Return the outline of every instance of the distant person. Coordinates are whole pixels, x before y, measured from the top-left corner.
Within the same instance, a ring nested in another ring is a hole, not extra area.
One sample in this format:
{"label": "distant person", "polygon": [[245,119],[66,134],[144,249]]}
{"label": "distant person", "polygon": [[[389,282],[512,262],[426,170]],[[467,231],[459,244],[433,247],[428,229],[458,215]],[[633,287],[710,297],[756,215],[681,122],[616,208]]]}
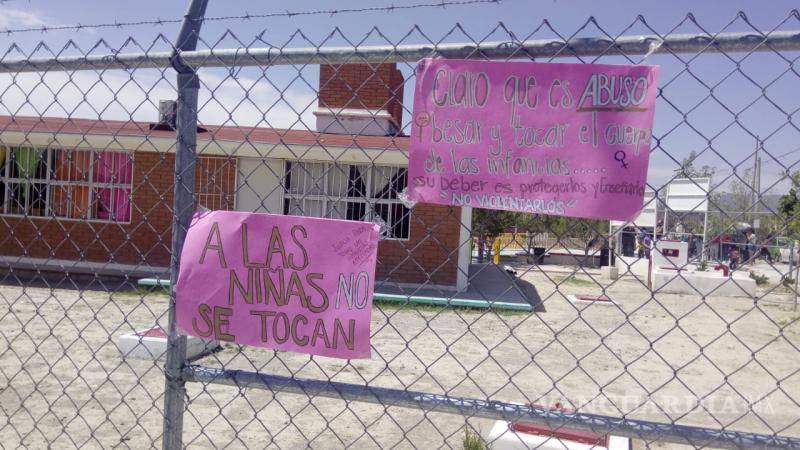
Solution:
{"label": "distant person", "polygon": [[640,235],[636,237],[635,248],[636,254],[638,258],[644,258],[644,244],[642,239]]}
{"label": "distant person", "polygon": [[729,266],[731,271],[735,270],[739,265],[740,261],[740,253],[738,247],[734,247],[730,250],[729,255],[729,262],[730,260]]}
{"label": "distant person", "polygon": [[748,251],[754,262],[757,257],[759,252],[758,242],[757,237],[755,232],[751,232],[748,238]]}
{"label": "distant person", "polygon": [[645,255],[646,259],[650,259],[652,247],[653,247],[653,242],[652,238],[648,235],[645,235],[644,239],[643,240]]}
{"label": "distant person", "polygon": [[721,250],[720,252],[721,242],[720,235],[716,235],[710,242],[709,249],[710,259],[716,261],[721,260],[720,256]]}
{"label": "distant person", "polygon": [[773,261],[771,253],[769,247],[768,243],[770,242],[766,241],[761,243],[760,250],[760,254],[762,258],[763,258],[771,264],[773,263]]}
{"label": "distant person", "polygon": [[729,260],[729,253],[731,249],[735,245],[733,238],[730,234],[726,233],[722,235],[720,240],[721,244],[722,252],[719,260]]}
{"label": "distant person", "polygon": [[495,265],[499,265],[500,261],[501,251],[501,242],[499,238],[499,237],[494,240],[492,247],[492,258],[493,262]]}
{"label": "distant person", "polygon": [[745,237],[744,244],[740,246],[740,262],[743,264],[747,262],[750,258],[749,251],[749,247],[750,233],[745,233]]}

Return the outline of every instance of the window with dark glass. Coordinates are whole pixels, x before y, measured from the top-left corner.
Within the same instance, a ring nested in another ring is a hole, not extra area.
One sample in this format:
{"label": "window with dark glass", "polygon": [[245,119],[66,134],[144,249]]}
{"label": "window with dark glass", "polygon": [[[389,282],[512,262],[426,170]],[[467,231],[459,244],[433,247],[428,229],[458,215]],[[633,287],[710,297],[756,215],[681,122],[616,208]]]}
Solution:
{"label": "window with dark glass", "polygon": [[406,186],[406,169],[402,167],[310,162],[287,161],[284,182],[284,214],[332,218],[373,222],[380,225],[382,236],[389,239],[408,239],[410,231],[410,210],[403,205],[398,196]]}

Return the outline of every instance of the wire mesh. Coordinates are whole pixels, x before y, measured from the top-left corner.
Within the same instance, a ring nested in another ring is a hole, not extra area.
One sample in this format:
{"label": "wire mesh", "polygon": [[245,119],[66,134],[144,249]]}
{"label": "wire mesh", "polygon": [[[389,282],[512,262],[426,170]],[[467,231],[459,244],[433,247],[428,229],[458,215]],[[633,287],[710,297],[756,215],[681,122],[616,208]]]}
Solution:
{"label": "wire mesh", "polygon": [[[691,15],[672,30],[655,30],[641,17],[617,35],[591,20],[566,35],[545,23],[520,36],[500,25],[481,38],[456,25],[437,39],[415,27],[401,39],[390,40],[378,29],[355,41],[338,29],[320,43],[297,33],[278,45],[260,38],[245,43],[232,33],[178,51],[165,36],[144,44],[132,39],[114,50],[103,43],[85,50],[72,43],[57,51],[42,45],[26,53],[15,45],[0,58],[0,259],[0,443],[7,447],[160,446],[165,418],[178,420],[173,408],[182,410],[178,434],[182,445],[216,447],[464,447],[467,433],[476,433],[491,446],[526,438],[512,427],[503,438],[489,437],[499,418],[634,437],[643,446],[680,442],[691,447],[793,447],[800,438],[800,314],[797,310],[798,157],[799,17],[795,10],[771,30],[758,30],[742,13],[721,30],[707,31]],[[652,211],[652,225],[492,212],[407,202],[405,195],[415,61],[422,56],[487,59],[662,65],[646,211]],[[181,217],[197,207],[370,221],[381,225],[370,361],[346,361],[226,344],[176,362],[165,370],[163,347],[148,344],[170,332],[170,293],[160,283],[169,279]],[[651,239],[685,241],[690,259],[656,278],[648,266],[660,249]],[[676,179],[702,190],[709,208],[674,209],[666,193]],[[730,269],[733,275],[710,288],[691,275],[702,271],[717,277]],[[165,378],[168,391],[186,382],[178,403],[165,407]],[[189,79],[198,80],[196,107],[184,97]],[[173,81],[174,66],[185,74],[184,83]],[[179,99],[176,111],[159,100]],[[132,334],[130,347],[118,338]]]}

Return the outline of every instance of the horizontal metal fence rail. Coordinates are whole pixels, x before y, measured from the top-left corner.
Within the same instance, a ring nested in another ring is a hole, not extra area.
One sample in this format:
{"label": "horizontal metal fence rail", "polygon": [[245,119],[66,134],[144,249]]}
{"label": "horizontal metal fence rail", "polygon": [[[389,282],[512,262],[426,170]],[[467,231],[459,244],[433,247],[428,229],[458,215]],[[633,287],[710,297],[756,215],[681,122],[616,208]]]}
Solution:
{"label": "horizontal metal fence rail", "polygon": [[420,409],[427,412],[439,412],[513,422],[545,425],[552,429],[567,428],[584,430],[600,434],[610,433],[650,441],[669,442],[694,446],[733,449],[800,449],[800,438],[793,438],[644,421],[576,412],[568,412],[545,408],[470,398],[456,397],[404,390],[327,381],[302,379],[235,370],[228,370],[199,366],[184,367],[183,374],[185,381],[267,390],[274,393],[291,393],[310,396],[318,396],[390,406]]}
{"label": "horizontal metal fence rail", "polygon": [[[663,38],[656,35],[638,36],[623,36],[612,40],[606,37],[580,38],[568,40],[528,40],[520,42],[508,41],[497,42],[365,46],[357,47],[285,48],[281,47],[213,49],[177,52],[185,64],[198,67],[244,67],[278,65],[325,64],[341,64],[354,62],[373,63],[400,61],[414,61],[434,55],[449,58],[505,59],[510,58],[552,58],[622,54],[629,55],[642,55],[656,53],[706,53],[792,51],[800,50],[800,31],[776,31],[766,34],[732,32],[713,35],[695,34],[671,35]],[[174,53],[162,51],[146,53],[125,53],[100,55],[21,59],[0,61],[0,73],[90,70],[166,68],[171,65]]]}

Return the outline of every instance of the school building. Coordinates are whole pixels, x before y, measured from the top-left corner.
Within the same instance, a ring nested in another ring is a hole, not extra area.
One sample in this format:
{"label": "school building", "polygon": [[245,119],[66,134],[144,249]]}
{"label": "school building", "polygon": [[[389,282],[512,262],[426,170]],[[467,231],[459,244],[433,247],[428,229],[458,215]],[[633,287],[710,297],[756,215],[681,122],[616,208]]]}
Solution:
{"label": "school building", "polygon": [[[325,217],[377,222],[383,231],[378,254],[377,282],[436,285],[445,288],[466,288],[470,254],[470,210],[422,203],[407,207],[397,195],[405,189],[409,139],[399,132],[402,121],[403,76],[394,64],[321,66],[315,131],[205,125],[198,129],[198,164],[196,168],[197,206],[214,210],[232,210]],[[170,128],[174,120],[174,104],[166,102],[159,106],[159,121],[153,123],[49,117],[0,116],[0,266],[4,271],[18,269],[143,277],[166,274],[170,260],[175,132]]]}

